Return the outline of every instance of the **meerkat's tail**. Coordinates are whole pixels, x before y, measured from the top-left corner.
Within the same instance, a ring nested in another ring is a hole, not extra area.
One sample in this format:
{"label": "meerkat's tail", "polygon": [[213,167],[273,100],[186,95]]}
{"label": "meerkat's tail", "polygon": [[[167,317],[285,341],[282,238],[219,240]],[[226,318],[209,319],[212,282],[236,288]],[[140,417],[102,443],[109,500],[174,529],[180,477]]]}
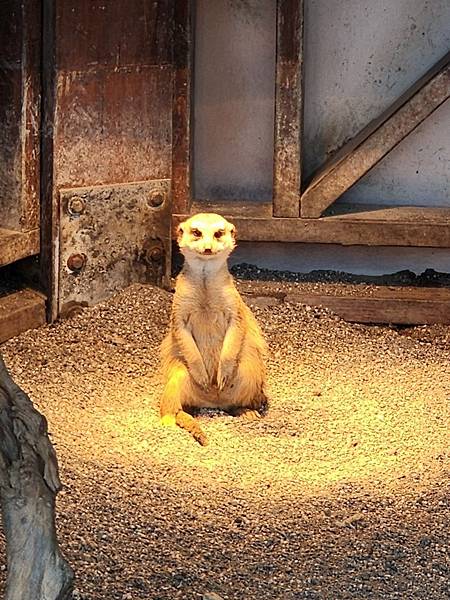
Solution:
{"label": "meerkat's tail", "polygon": [[206,435],[201,428],[199,424],[194,417],[187,413],[181,410],[176,413],[176,424],[180,427],[184,429],[189,432],[200,445],[204,446],[208,445],[208,439]]}

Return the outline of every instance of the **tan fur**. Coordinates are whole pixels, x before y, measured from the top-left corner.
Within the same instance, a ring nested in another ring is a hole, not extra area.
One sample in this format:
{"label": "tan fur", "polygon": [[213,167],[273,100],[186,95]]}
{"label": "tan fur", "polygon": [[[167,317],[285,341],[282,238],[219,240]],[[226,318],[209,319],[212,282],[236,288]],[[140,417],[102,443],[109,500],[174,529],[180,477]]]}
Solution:
{"label": "tan fur", "polygon": [[185,412],[202,407],[215,407],[246,418],[257,417],[266,404],[266,397],[264,392],[266,344],[255,318],[238,293],[227,267],[227,258],[235,246],[235,227],[218,214],[202,213],[190,218],[179,226],[178,242],[185,259],[184,267],[177,279],[172,311],[170,330],[161,347],[162,370],[165,386],[160,407],[161,417],[173,415],[177,424],[189,430],[200,443],[205,444],[207,440],[196,421]]}

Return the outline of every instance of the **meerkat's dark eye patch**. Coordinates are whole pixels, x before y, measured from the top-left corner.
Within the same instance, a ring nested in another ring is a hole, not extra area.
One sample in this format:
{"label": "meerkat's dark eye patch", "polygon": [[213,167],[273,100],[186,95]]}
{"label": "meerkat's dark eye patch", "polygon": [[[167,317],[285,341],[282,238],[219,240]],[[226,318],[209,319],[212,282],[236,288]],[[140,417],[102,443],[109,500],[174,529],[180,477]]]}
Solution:
{"label": "meerkat's dark eye patch", "polygon": [[224,236],[225,231],[223,230],[217,230],[214,234],[214,238],[219,239]]}
{"label": "meerkat's dark eye patch", "polygon": [[195,228],[191,230],[192,235],[196,238],[200,238],[202,237],[202,233],[199,229]]}

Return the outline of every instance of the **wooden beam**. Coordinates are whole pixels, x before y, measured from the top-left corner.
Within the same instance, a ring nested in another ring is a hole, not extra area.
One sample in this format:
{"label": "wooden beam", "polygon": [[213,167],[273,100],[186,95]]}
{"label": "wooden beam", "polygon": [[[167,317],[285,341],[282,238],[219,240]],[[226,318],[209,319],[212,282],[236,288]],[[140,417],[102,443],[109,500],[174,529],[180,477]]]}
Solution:
{"label": "wooden beam", "polygon": [[276,67],[275,120],[273,202],[273,214],[278,217],[299,217],[299,201],[301,185],[301,128],[303,95],[302,90],[303,38],[303,0],[277,0],[277,44]]}
{"label": "wooden beam", "polygon": [[387,287],[371,288],[369,294],[362,289],[360,293],[352,291],[352,295],[343,293],[339,296],[331,293],[314,293],[297,291],[285,297],[285,301],[326,308],[338,315],[345,320],[350,322],[415,325],[426,324],[450,324],[450,289],[446,288]]}
{"label": "wooden beam", "polygon": [[174,27],[173,38],[174,82],[173,114],[172,121],[172,203],[174,212],[185,212],[189,211],[191,196],[191,97],[193,28],[192,23],[192,0],[176,0],[174,6]]}
{"label": "wooden beam", "polygon": [[396,146],[450,97],[450,51],[418,81],[385,111],[338,151],[335,156],[318,171],[301,197],[301,216],[307,218],[317,218],[338,198],[386,156]]}
{"label": "wooden beam", "polygon": [[45,297],[37,292],[26,289],[0,297],[0,343],[1,343],[29,329],[38,327],[46,322],[45,309]]}
{"label": "wooden beam", "polygon": [[0,229],[0,267],[10,264],[20,259],[35,255],[39,253],[40,240],[39,237],[39,229],[27,232],[22,232],[5,229]]}
{"label": "wooden beam", "polygon": [[[357,207],[350,205],[344,207],[347,212],[318,219],[292,218],[276,218],[267,216],[267,206],[263,203],[254,203],[241,213],[233,212],[234,203],[229,203],[229,208],[211,203],[204,205],[197,203],[195,207],[197,213],[204,209],[208,209],[212,212],[219,212],[231,220],[237,227],[240,241],[283,242],[328,243],[347,245],[433,247],[450,248],[450,209],[410,207]],[[173,219],[174,228],[189,215],[185,214],[174,214]]]}

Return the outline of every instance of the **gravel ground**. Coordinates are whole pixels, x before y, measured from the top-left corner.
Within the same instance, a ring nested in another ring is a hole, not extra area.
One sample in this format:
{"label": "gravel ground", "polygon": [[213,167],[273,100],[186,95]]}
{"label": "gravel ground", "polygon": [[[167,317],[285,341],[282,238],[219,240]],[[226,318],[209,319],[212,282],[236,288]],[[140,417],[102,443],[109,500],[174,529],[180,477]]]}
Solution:
{"label": "gravel ground", "polygon": [[[270,343],[269,378],[270,410],[263,420],[250,424],[222,414],[205,414],[200,417],[211,444],[201,448],[183,430],[161,428],[158,417],[158,399],[162,388],[157,373],[159,344],[167,329],[171,294],[149,286],[135,286],[74,319],[30,331],[0,346],[11,373],[47,417],[59,459],[64,488],[58,497],[58,528],[61,547],[76,573],[76,600],[207,598],[240,599],[450,599],[449,524],[450,327],[391,328],[348,324],[326,312],[280,301],[256,303],[254,310]],[[276,286],[281,291],[303,284],[284,281]]]}

